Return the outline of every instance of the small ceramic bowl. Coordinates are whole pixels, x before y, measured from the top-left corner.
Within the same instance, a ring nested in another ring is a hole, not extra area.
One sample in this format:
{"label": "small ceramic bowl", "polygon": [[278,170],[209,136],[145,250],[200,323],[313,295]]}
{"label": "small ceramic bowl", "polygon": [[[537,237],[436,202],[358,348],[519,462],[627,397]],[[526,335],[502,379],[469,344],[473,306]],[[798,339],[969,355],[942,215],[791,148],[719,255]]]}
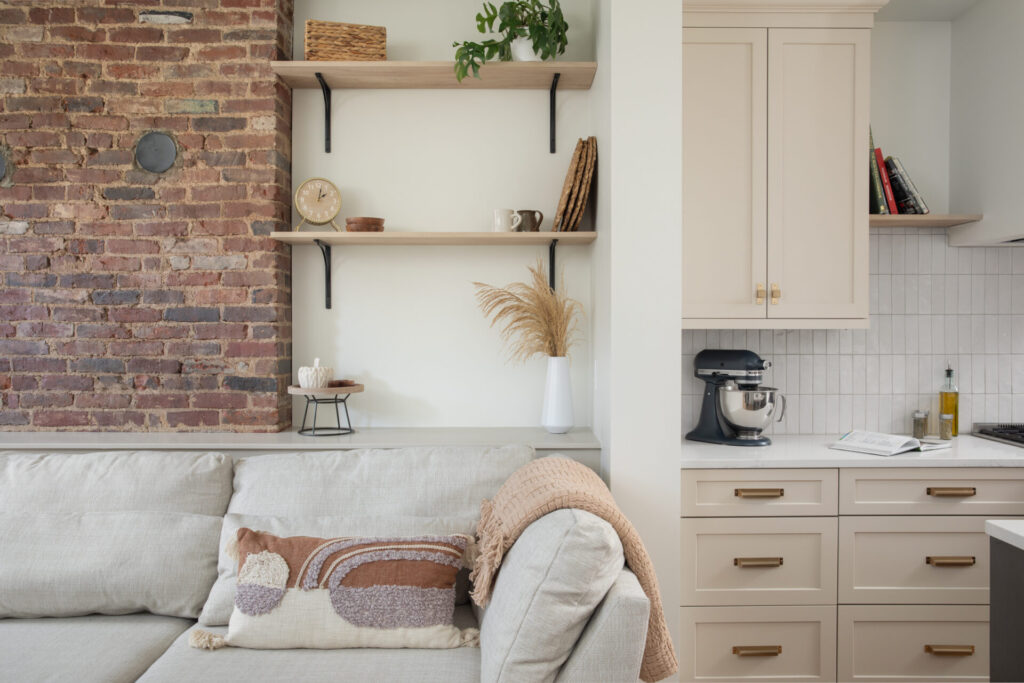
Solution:
{"label": "small ceramic bowl", "polygon": [[372,217],[351,217],[346,219],[346,227],[347,231],[371,231],[375,232],[384,230],[384,218]]}

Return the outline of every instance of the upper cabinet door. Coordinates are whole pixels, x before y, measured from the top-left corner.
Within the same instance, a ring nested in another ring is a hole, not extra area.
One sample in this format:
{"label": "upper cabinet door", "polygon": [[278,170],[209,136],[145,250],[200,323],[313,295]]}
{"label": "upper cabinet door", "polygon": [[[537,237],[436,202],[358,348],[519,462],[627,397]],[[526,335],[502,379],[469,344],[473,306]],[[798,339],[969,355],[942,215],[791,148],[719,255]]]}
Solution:
{"label": "upper cabinet door", "polygon": [[700,28],[683,30],[683,256],[683,318],[765,318],[765,299],[757,304],[757,285],[766,286],[767,61],[767,28]]}
{"label": "upper cabinet door", "polygon": [[768,287],[777,286],[779,297],[769,302],[768,318],[866,318],[868,314],[868,174],[867,170],[869,117],[870,31],[865,29],[769,29],[768,204]]}

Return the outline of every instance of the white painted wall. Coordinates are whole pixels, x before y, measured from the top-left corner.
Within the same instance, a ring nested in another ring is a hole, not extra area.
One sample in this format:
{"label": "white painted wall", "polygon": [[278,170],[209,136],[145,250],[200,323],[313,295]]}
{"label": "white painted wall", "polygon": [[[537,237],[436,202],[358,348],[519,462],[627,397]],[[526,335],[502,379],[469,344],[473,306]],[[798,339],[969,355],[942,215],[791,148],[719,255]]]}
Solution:
{"label": "white painted wall", "polygon": [[872,33],[871,121],[875,145],[882,148],[884,154],[899,157],[933,213],[947,213],[949,208],[950,162],[950,86],[951,24],[947,21],[905,22],[886,22],[878,21]]}
{"label": "white painted wall", "polygon": [[597,333],[609,335],[608,352],[599,357],[607,366],[608,428],[603,445],[610,451],[609,472],[612,491],[620,507],[639,531],[656,566],[668,622],[678,644],[678,621],[680,556],[679,539],[680,488],[679,481],[681,383],[679,311],[681,307],[682,210],[680,192],[682,177],[682,4],[677,0],[647,0],[641,13],[634,3],[617,0],[602,4],[600,35],[608,30],[611,158],[601,170],[611,176],[598,190],[610,193],[610,244],[594,268],[605,277],[599,296],[608,301],[608,328]]}
{"label": "white painted wall", "polygon": [[[349,401],[355,426],[532,426],[539,422],[546,362],[542,357],[521,366],[505,363],[506,350],[474,304],[472,281],[502,285],[528,277],[526,268],[540,258],[547,262],[547,247],[365,247],[333,249],[334,309],[324,310],[322,257],[316,247],[293,248],[294,367],[309,364],[316,355],[336,369],[336,375],[364,382],[368,390]],[[333,153],[323,151],[322,96],[318,90],[295,90],[293,113],[293,182],[297,185],[310,176],[324,176],[340,187],[343,198],[342,216],[369,215],[386,217],[388,230],[490,230],[494,208],[537,208],[545,213],[545,228],[549,229],[576,138],[593,134],[591,95],[588,91],[559,91],[557,113],[558,153],[548,154],[548,91],[336,90],[333,94]],[[388,59],[452,59],[452,40],[480,38],[473,19],[480,6],[461,0],[437,0],[426,4],[402,0],[298,0],[295,11],[296,57],[301,58],[304,21],[311,18],[388,26]],[[588,314],[578,346],[574,349],[572,374],[577,425],[590,425],[592,400],[591,293],[590,247],[560,247],[557,255],[570,295],[582,302]],[[562,0],[570,27],[566,60],[589,60],[594,56],[593,7],[587,0]]]}
{"label": "white painted wall", "polygon": [[1024,3],[1017,0],[984,0],[957,18],[952,27],[952,89],[951,206],[954,211],[984,213],[984,221],[978,225],[991,234],[1019,235],[1021,182],[1024,165],[1024,126],[1020,117],[1024,107],[1024,83],[1020,80],[1024,62]]}

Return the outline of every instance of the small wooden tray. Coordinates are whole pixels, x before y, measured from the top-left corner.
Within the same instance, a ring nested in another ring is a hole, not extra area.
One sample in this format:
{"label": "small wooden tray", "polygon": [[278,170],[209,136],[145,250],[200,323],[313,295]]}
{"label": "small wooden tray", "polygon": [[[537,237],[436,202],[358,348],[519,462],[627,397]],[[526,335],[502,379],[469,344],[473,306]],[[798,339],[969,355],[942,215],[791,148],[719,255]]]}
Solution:
{"label": "small wooden tray", "polygon": [[360,384],[353,384],[355,385],[332,387],[314,388],[302,388],[297,385],[290,385],[287,389],[288,394],[295,395],[334,395],[360,393],[364,391],[364,385]]}

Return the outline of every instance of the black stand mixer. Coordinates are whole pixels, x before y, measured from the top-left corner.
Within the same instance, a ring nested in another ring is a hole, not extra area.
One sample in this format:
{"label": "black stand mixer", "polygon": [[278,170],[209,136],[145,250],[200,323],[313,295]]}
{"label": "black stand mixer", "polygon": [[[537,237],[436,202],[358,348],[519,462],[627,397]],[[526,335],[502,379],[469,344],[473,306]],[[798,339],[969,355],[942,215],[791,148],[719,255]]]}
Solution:
{"label": "black stand mixer", "polygon": [[785,398],[776,388],[760,387],[765,371],[771,367],[771,362],[750,351],[738,350],[705,349],[697,354],[694,360],[694,376],[706,382],[698,425],[686,435],[686,439],[710,443],[740,446],[767,446],[772,441],[762,433],[775,417],[780,422],[785,413]]}

